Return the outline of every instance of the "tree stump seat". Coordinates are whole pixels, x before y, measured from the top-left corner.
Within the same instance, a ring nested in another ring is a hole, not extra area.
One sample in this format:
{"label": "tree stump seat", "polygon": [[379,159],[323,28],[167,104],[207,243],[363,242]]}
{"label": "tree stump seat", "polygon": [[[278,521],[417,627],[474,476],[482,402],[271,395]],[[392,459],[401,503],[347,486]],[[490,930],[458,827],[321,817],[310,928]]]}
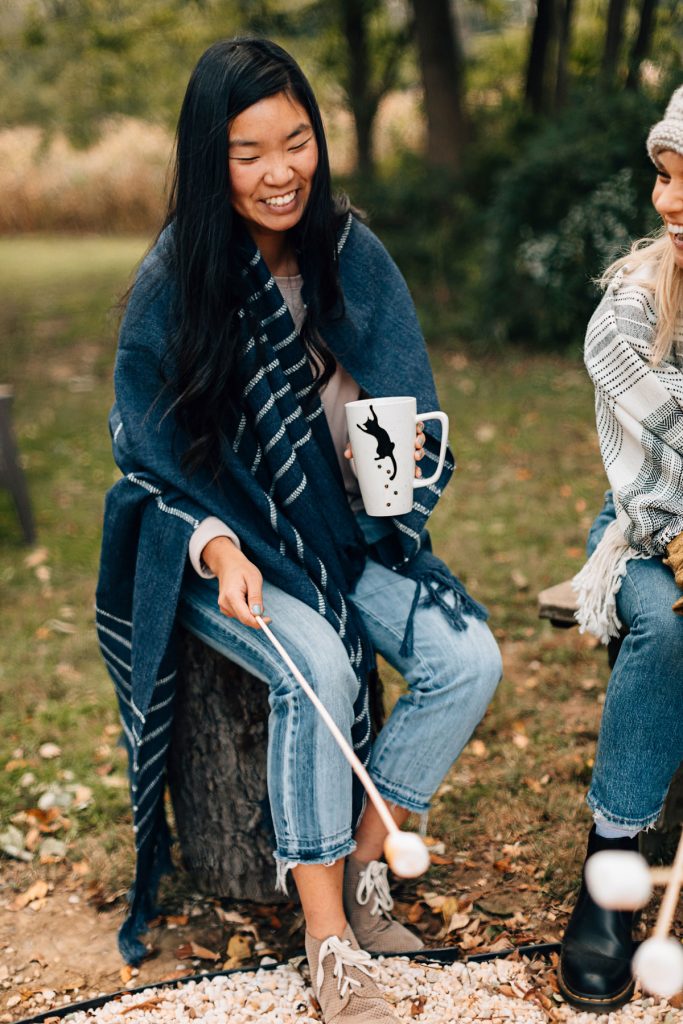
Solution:
{"label": "tree stump seat", "polygon": [[[651,863],[671,863],[675,853],[679,835],[683,824],[683,765],[680,766],[671,783],[665,805],[654,830],[649,830],[640,834],[641,851]],[[577,601],[569,579],[541,591],[538,595],[538,614],[540,618],[549,620],[555,628],[570,628],[577,625],[575,617]],[[613,667],[626,631],[622,635],[611,640],[607,647],[609,666]]]}
{"label": "tree stump seat", "polygon": [[275,844],[268,800],[266,770],[268,703],[268,689],[266,684],[200,641],[188,631],[180,630],[177,702],[168,762],[169,784],[182,857],[198,889],[213,896],[273,903],[287,898],[275,891],[276,869],[273,854]]}
{"label": "tree stump seat", "polygon": [[[291,897],[276,890],[275,842],[267,788],[267,753],[269,705],[267,684],[211,648],[182,628],[179,632],[179,653],[177,699],[168,762],[169,786],[182,859],[199,891],[216,896],[271,904],[288,901]],[[370,690],[370,714],[374,732],[381,727],[383,715],[381,684],[376,679]]]}

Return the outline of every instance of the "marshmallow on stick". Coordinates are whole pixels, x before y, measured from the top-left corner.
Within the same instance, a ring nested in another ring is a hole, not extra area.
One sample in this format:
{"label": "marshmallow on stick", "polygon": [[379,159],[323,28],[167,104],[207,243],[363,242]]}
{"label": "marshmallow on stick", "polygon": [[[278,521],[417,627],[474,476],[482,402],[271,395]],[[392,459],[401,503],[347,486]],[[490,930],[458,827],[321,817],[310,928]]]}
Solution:
{"label": "marshmallow on stick", "polygon": [[388,831],[384,846],[384,850],[387,862],[393,872],[402,877],[417,877],[426,871],[430,863],[429,854],[422,839],[414,833],[403,832],[398,828],[385,803],[368,773],[350,746],[325,707],[298,669],[284,648],[261,617],[256,615],[260,627],[283,659],[299,684],[307,695],[327,726],[349,764],[360,780]]}

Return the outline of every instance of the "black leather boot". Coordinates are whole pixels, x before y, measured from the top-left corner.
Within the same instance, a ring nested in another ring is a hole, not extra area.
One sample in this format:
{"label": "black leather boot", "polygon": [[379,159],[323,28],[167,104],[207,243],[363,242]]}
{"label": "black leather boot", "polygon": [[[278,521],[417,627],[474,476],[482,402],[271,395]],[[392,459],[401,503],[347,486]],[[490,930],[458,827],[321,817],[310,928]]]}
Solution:
{"label": "black leather boot", "polygon": [[[558,972],[558,982],[561,993],[567,1002],[580,1009],[598,1012],[609,1012],[626,1003],[632,996],[635,983],[631,971],[631,961],[634,950],[632,934],[635,915],[633,911],[604,910],[594,902],[585,884],[585,862],[578,899],[565,932]],[[609,840],[597,836],[594,825],[589,835],[587,857],[602,850],[617,850],[638,851],[638,837]]]}

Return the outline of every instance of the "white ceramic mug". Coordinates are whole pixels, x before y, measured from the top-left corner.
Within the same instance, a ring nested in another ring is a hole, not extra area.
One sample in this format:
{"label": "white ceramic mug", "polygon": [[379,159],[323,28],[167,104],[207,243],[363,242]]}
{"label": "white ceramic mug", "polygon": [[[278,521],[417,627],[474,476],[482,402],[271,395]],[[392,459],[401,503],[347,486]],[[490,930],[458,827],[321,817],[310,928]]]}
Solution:
{"label": "white ceramic mug", "polygon": [[[414,489],[428,486],[438,480],[442,471],[446,453],[449,422],[446,413],[434,411],[417,414],[415,397],[386,397],[359,400],[345,404],[349,437],[353,453],[353,460],[366,512],[374,516],[396,516],[412,511]],[[416,423],[435,419],[442,423],[441,444],[437,468],[431,476],[419,478],[415,476],[415,451]]]}

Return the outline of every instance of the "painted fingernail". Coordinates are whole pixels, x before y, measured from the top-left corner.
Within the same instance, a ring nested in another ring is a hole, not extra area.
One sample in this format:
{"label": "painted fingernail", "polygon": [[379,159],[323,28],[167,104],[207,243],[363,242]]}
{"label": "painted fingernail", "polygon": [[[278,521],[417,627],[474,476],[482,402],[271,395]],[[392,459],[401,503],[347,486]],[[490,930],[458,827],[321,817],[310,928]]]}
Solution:
{"label": "painted fingernail", "polygon": [[262,616],[262,606],[258,603],[254,603],[251,608],[252,612],[255,616]]}

